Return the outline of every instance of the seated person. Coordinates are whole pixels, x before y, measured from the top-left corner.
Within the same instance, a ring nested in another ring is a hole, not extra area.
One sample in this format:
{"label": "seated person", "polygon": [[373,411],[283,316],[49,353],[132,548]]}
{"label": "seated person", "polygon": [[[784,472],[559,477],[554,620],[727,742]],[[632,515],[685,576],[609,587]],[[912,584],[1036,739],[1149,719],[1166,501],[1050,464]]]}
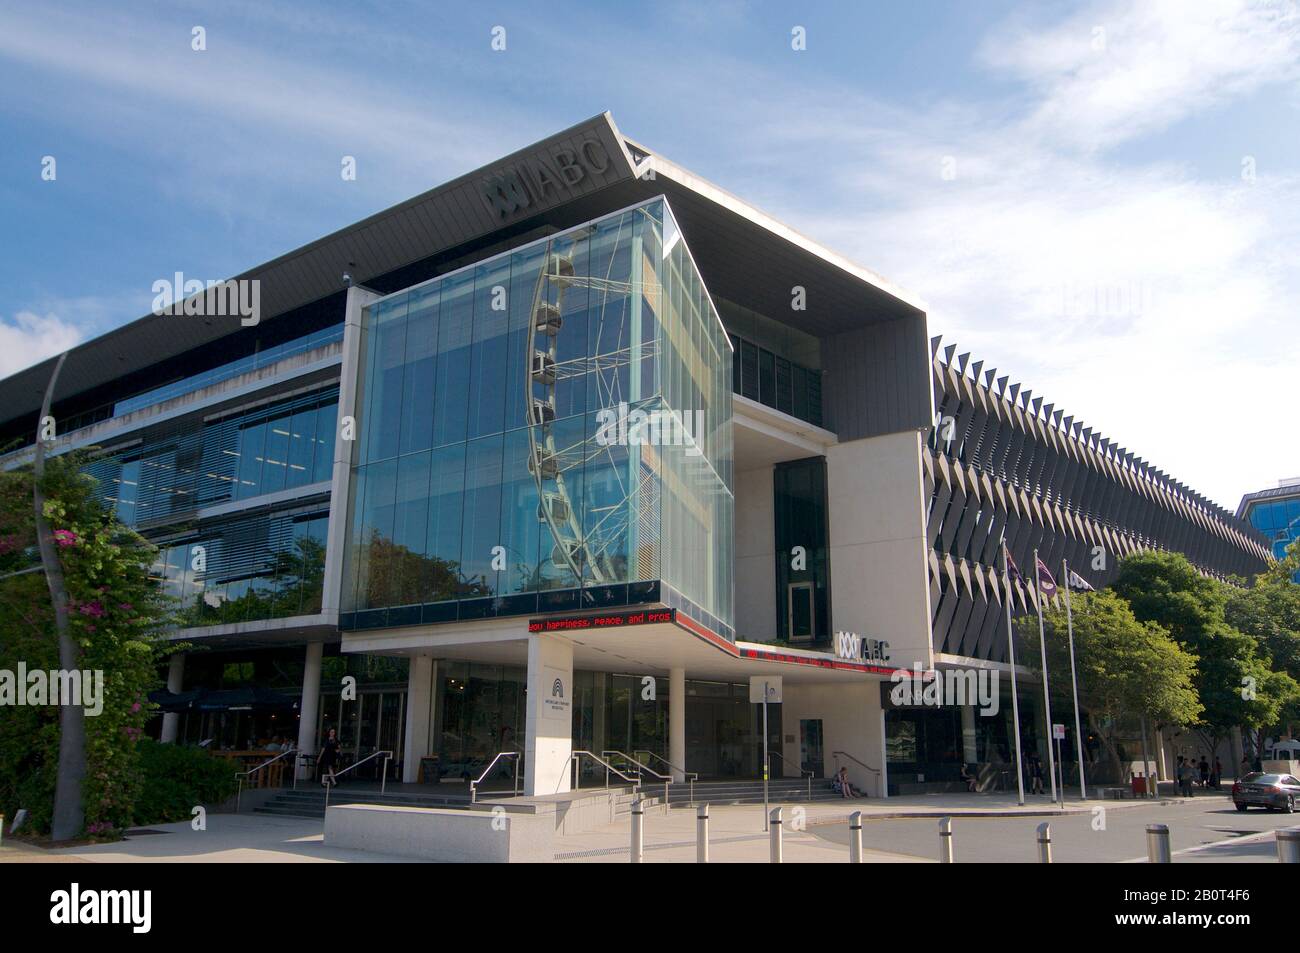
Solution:
{"label": "seated person", "polygon": [[842,766],[836,776],[834,782],[836,790],[845,798],[849,798],[860,797],[861,795],[852,785],[848,779],[847,768]]}
{"label": "seated person", "polygon": [[969,769],[967,763],[962,763],[960,771],[960,779],[966,783],[968,792],[973,793],[977,792],[979,787],[978,779]]}

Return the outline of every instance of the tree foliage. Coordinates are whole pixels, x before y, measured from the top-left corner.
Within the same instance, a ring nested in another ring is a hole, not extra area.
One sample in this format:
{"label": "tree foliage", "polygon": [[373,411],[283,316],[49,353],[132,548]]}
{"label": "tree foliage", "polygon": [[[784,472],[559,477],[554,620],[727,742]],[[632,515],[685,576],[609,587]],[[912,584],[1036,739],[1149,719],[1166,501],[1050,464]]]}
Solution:
{"label": "tree foliage", "polygon": [[[53,530],[70,600],[70,625],[80,653],[78,669],[103,673],[103,712],[86,716],[86,773],[83,787],[86,833],[106,834],[130,824],[141,781],[137,750],[151,707],[146,694],[158,685],[157,665],[163,653],[172,649],[161,635],[169,621],[168,606],[156,582],[148,574],[156,550],[105,512],[93,492],[93,482],[81,473],[83,461],[77,454],[49,459],[43,484],[46,496],[45,515]],[[19,806],[29,809],[35,830],[47,829],[51,817],[59,734],[57,706],[13,706],[0,721],[0,810],[11,816]],[[15,673],[22,662],[29,671],[50,671],[60,668],[51,599],[40,571],[0,579],[0,668]],[[31,471],[0,473],[0,576],[37,565]]]}
{"label": "tree foliage", "polygon": [[1277,670],[1262,638],[1244,632],[1229,621],[1229,604],[1234,605],[1233,622],[1263,631],[1271,624],[1258,612],[1267,602],[1269,595],[1236,595],[1229,586],[1199,574],[1182,554],[1145,550],[1123,559],[1113,589],[1129,603],[1137,620],[1157,623],[1198,659],[1197,692],[1204,709],[1198,724],[1216,741],[1236,726],[1257,730],[1276,724],[1300,693],[1300,686],[1285,670]]}
{"label": "tree foliage", "polygon": [[[1122,776],[1116,733],[1128,716],[1145,717],[1152,723],[1195,723],[1203,710],[1196,691],[1197,659],[1157,623],[1138,621],[1128,603],[1113,592],[1102,591],[1072,596],[1074,648],[1081,708],[1086,711],[1093,731],[1101,738],[1118,776]],[[1044,631],[1049,673],[1056,674],[1054,683],[1062,697],[1058,700],[1069,705],[1070,661],[1066,611],[1063,604],[1044,613]],[[1030,668],[1039,668],[1037,653],[1026,653]],[[1036,628],[1036,619],[1023,622]]]}

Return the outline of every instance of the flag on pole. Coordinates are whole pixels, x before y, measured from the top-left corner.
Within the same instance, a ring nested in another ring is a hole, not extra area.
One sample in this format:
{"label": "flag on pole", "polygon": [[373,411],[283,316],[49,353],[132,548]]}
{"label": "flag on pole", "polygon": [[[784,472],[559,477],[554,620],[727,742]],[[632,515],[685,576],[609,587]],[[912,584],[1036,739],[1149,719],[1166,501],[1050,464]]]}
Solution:
{"label": "flag on pole", "polygon": [[1043,596],[1049,599],[1055,597],[1057,590],[1057,585],[1048,568],[1040,559],[1036,559],[1036,567],[1039,589]]}
{"label": "flag on pole", "polygon": [[1094,587],[1075,571],[1069,570],[1067,584],[1070,589],[1077,591],[1088,592],[1095,591]]}
{"label": "flag on pole", "polygon": [[1008,549],[1005,554],[1006,558],[1008,575],[1012,579],[1019,582],[1024,582],[1017,566]]}

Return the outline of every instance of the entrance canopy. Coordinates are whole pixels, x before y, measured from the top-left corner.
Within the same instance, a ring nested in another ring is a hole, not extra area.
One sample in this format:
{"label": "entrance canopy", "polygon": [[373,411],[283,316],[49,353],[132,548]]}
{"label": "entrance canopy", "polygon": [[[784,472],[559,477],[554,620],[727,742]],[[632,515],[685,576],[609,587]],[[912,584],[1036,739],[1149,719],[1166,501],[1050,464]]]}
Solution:
{"label": "entrance canopy", "polygon": [[344,633],[343,652],[421,656],[527,666],[529,640],[548,636],[572,645],[574,669],[622,673],[654,673],[682,667],[694,678],[736,682],[758,674],[780,675],[791,684],[844,683],[887,680],[896,669],[886,663],[873,664],[839,658],[829,653],[739,641],[733,644],[666,606],[529,620],[515,619],[469,624]]}

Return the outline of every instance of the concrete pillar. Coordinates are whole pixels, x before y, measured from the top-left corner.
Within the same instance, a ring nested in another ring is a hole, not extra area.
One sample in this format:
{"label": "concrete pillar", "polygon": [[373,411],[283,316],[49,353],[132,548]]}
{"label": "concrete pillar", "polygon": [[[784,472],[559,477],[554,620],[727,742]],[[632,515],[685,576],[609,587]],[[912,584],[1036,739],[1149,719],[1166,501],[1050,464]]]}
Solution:
{"label": "concrete pillar", "polygon": [[[297,747],[301,753],[312,754],[316,753],[316,736],[319,705],[321,668],[323,653],[323,643],[312,642],[307,644],[305,651],[305,661],[302,694],[300,706],[300,718]],[[300,778],[310,778],[314,773],[312,767],[300,765],[298,770]]]}
{"label": "concrete pillar", "polygon": [[352,454],[355,442],[341,439],[342,419],[356,415],[358,384],[357,380],[361,349],[363,309],[379,297],[373,291],[353,285],[346,290],[344,339],[342,346],[342,362],[331,488],[331,499],[336,503],[331,507],[327,528],[326,560],[322,597],[322,612],[328,622],[337,622],[339,613],[347,608],[343,603],[344,572],[348,569],[345,548]]}
{"label": "concrete pillar", "polygon": [[570,760],[572,755],[573,679],[571,643],[553,636],[536,634],[529,637],[528,650],[525,757],[526,761],[525,793],[530,796],[564,793],[570,790]]}
{"label": "concrete pillar", "polygon": [[670,669],[669,678],[669,715],[668,719],[669,745],[668,759],[674,766],[671,772],[674,782],[680,783],[685,781],[686,754],[686,681],[684,667],[675,667]]}
{"label": "concrete pillar", "polygon": [[963,753],[963,760],[973,767],[977,763],[978,757],[976,727],[976,713],[974,705],[965,705],[960,708],[961,718]]}
{"label": "concrete pillar", "polygon": [[[167,690],[172,693],[178,693],[182,690],[185,661],[185,654],[177,652],[170,656],[167,680]],[[179,732],[180,715],[176,713],[164,713],[160,739],[163,744],[176,743]]]}
{"label": "concrete pillar", "polygon": [[416,783],[420,780],[419,773],[421,759],[429,754],[430,715],[433,690],[433,659],[427,656],[415,656],[410,659],[406,705],[405,743],[403,754],[403,782]]}

